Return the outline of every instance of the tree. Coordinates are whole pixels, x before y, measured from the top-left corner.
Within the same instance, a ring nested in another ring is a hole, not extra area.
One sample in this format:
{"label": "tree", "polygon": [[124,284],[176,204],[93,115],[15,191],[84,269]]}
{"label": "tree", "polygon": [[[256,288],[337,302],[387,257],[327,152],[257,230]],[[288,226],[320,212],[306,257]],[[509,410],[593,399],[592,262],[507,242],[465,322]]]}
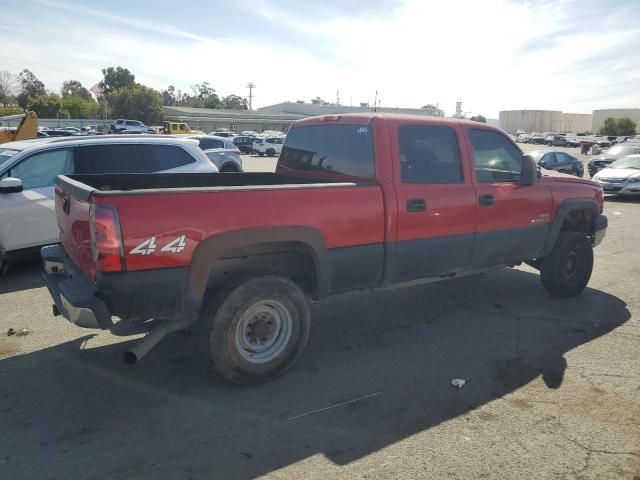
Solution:
{"label": "tree", "polygon": [[176,95],[175,86],[171,85],[169,85],[167,89],[161,91],[162,101],[163,105],[170,106],[176,105],[177,99],[176,100]]}
{"label": "tree", "polygon": [[20,86],[20,92],[17,97],[18,104],[23,108],[27,107],[30,98],[36,99],[35,98],[46,95],[44,83],[39,80],[32,72],[25,68],[18,76],[18,82]]}
{"label": "tree", "polygon": [[479,114],[474,116],[473,116],[469,119],[472,121],[474,121],[482,123],[487,123],[486,119],[483,115]]}
{"label": "tree", "polygon": [[329,105],[329,102],[328,102],[324,100],[321,97],[317,96],[315,98],[311,100],[311,103],[315,105]]}
{"label": "tree", "polygon": [[618,131],[617,135],[621,136],[634,135],[636,134],[637,125],[634,121],[627,117],[617,119],[617,131]]}
{"label": "tree", "polygon": [[162,105],[162,97],[159,92],[143,85],[137,85],[129,87],[121,88],[112,91],[107,95],[107,100],[111,107],[113,117],[118,118],[126,118],[139,120],[148,125],[156,124],[161,122],[163,114]]}
{"label": "tree", "polygon": [[8,71],[0,71],[0,105],[6,106],[15,101],[16,85],[16,77]]}
{"label": "tree", "polygon": [[619,118],[617,119],[610,117],[605,120],[603,126],[599,130],[599,135],[616,136],[634,135],[636,132],[636,123],[628,117]]}
{"label": "tree", "polygon": [[73,96],[82,98],[86,100],[92,100],[91,94],[79,81],[75,80],[68,80],[63,83],[61,90],[61,94],[63,98],[69,97]]}
{"label": "tree", "polygon": [[63,112],[62,98],[56,94],[44,94],[35,98],[29,97],[28,102],[29,109],[37,113],[38,117],[43,118],[68,118],[68,112]]}
{"label": "tree", "polygon": [[438,108],[437,105],[429,104],[426,105],[420,108],[426,111],[428,116],[444,117],[444,111]]}
{"label": "tree", "polygon": [[97,118],[100,111],[100,107],[98,103],[92,99],[89,100],[79,96],[68,96],[62,98],[62,107],[64,111],[68,113],[70,118],[79,118],[83,119],[92,118]]}
{"label": "tree", "polygon": [[118,66],[117,68],[109,67],[101,70],[104,77],[99,85],[102,90],[104,95],[108,95],[115,90],[132,87],[136,85],[135,80],[135,75],[131,73],[128,69]]}
{"label": "tree", "polygon": [[222,98],[223,107],[226,109],[241,110],[248,110],[248,104],[247,100],[237,95],[232,94],[228,96]]}

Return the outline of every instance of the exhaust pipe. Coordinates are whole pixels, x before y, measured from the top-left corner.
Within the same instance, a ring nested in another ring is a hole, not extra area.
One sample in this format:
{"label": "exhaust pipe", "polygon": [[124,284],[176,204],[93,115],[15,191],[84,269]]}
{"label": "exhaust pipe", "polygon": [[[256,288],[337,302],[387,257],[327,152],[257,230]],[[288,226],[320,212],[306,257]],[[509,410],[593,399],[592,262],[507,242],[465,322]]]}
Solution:
{"label": "exhaust pipe", "polygon": [[123,354],[124,363],[128,365],[134,365],[140,360],[156,345],[168,334],[188,327],[187,322],[183,317],[178,319],[166,320],[155,327],[139,342]]}

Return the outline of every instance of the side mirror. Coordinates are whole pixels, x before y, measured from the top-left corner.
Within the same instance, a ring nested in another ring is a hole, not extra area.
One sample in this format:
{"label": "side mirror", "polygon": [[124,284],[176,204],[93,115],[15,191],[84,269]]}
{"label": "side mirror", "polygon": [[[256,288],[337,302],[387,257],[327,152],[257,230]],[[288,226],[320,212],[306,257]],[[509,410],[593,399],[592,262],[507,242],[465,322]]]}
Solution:
{"label": "side mirror", "polygon": [[539,170],[533,157],[529,155],[523,155],[522,167],[521,171],[520,180],[520,184],[523,186],[528,186],[533,185],[538,182],[539,176]]}
{"label": "side mirror", "polygon": [[17,193],[23,191],[23,184],[21,179],[10,177],[0,180],[0,193]]}

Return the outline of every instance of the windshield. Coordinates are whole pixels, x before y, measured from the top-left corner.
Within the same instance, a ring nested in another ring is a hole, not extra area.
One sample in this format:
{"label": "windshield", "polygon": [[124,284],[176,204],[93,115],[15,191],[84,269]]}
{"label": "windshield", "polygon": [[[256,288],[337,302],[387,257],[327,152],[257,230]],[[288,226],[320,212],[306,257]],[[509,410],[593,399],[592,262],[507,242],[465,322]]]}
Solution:
{"label": "windshield", "polygon": [[628,155],[638,153],[639,148],[638,147],[628,146],[617,145],[610,148],[607,153],[613,155]]}
{"label": "windshield", "polygon": [[640,169],[640,155],[635,155],[620,159],[612,163],[608,168],[619,169],[629,169],[627,168],[636,169]]}
{"label": "windshield", "polygon": [[1,149],[0,147],[0,165],[4,164],[6,162],[15,155],[20,152],[20,150],[10,149]]}

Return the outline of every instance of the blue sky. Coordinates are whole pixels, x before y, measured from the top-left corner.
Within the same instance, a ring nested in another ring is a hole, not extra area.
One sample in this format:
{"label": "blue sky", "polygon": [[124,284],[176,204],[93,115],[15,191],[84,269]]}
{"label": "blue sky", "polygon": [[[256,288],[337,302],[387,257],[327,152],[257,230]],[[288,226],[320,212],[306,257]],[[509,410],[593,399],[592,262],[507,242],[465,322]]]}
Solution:
{"label": "blue sky", "polygon": [[457,99],[462,98],[463,110],[496,118],[500,109],[550,109],[586,113],[598,108],[640,107],[640,0],[599,1],[589,0],[530,1],[522,0],[445,1],[327,0],[316,2],[298,0],[170,1],[129,1],[91,2],[55,0],[0,0],[0,69],[16,73],[28,67],[52,90],[57,90],[65,79],[75,78],[89,87],[101,79],[100,68],[119,65],[129,68],[140,82],[161,90],[171,83],[182,90],[206,80],[222,95],[234,93],[246,96],[246,82],[256,82],[254,107],[320,96],[333,102],[339,89],[342,104],[373,101],[376,89],[383,106],[417,107],[434,102],[451,115]]}

